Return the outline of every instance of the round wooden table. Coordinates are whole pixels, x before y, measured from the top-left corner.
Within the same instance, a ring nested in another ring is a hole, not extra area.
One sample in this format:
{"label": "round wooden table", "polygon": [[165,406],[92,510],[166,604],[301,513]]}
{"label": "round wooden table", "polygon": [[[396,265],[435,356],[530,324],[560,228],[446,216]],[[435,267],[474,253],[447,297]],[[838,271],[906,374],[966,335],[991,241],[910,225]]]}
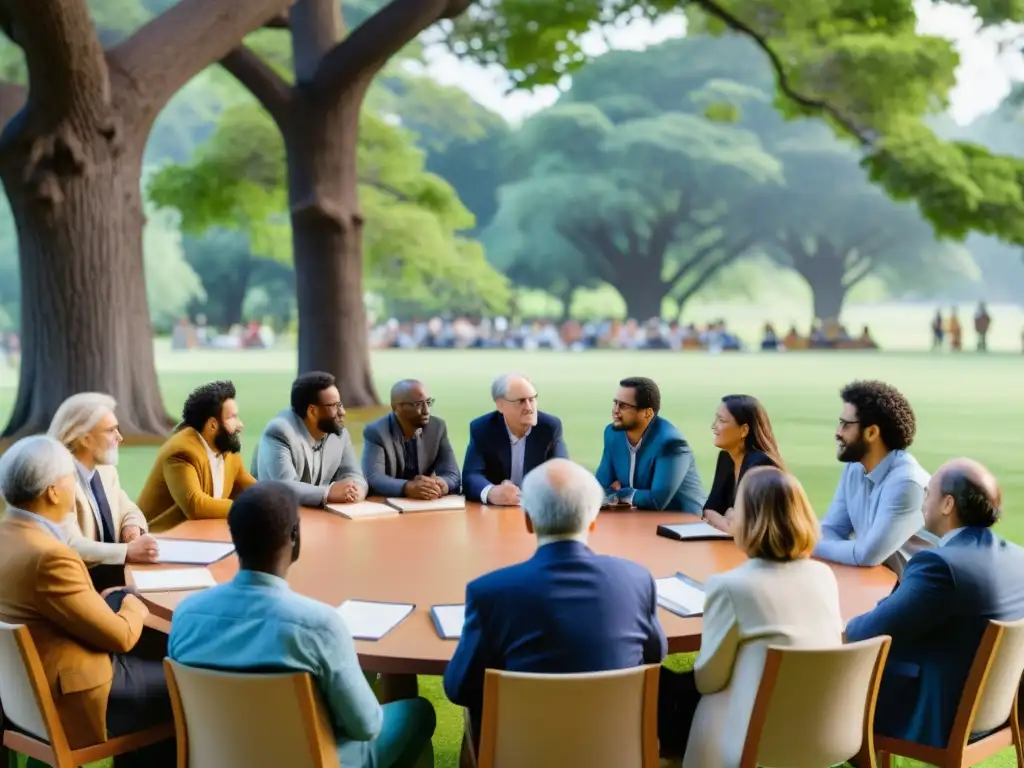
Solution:
{"label": "round wooden table", "polygon": [[[442,675],[457,641],[440,639],[430,616],[431,605],[464,602],[466,582],[491,571],[530,558],[536,549],[536,538],[527,531],[519,508],[497,508],[468,503],[466,510],[409,514],[353,521],[319,509],[302,510],[300,559],[291,568],[288,579],[294,591],[337,607],[346,599],[415,603],[415,611],[380,641],[356,641],[356,647],[364,671],[404,675]],[[618,512],[604,511],[589,542],[594,552],[624,557],[646,566],[657,579],[680,572],[702,583],[715,573],[732,569],[747,559],[731,541],[679,542],[655,535],[658,524],[696,522],[695,516],[677,513]],[[843,617],[847,620],[875,606],[894,586],[896,576],[884,567],[864,568],[832,565],[838,580]],[[697,651],[700,643],[701,618],[683,618],[659,608],[660,619],[668,639],[670,653]],[[188,521],[162,535],[175,538],[230,541],[226,521]],[[171,620],[174,608],[189,592],[145,593],[145,600],[156,617]],[[237,558],[233,555],[209,567],[218,582],[230,580],[238,570]]]}

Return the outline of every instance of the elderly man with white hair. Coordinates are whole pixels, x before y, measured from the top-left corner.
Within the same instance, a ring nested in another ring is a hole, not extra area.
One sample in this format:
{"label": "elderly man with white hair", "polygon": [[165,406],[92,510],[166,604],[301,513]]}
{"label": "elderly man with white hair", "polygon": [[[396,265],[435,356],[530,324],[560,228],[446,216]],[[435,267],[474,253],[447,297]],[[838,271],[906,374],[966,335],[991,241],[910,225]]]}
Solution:
{"label": "elderly man with white hair", "polygon": [[537,392],[530,380],[520,374],[506,373],[493,380],[491,393],[497,410],[471,421],[470,436],[462,471],[463,492],[469,500],[497,506],[515,506],[519,504],[524,475],[551,458],[569,458],[560,419],[537,410]]}
{"label": "elderly man with white hair", "polygon": [[148,527],[144,515],[121,487],[116,467],[121,436],[115,411],[117,402],[107,394],[85,391],[71,396],[60,405],[51,422],[48,434],[67,448],[74,458],[76,485],[74,512],[64,523],[70,544],[89,566],[115,566],[109,569],[93,568],[93,577],[99,589],[106,584],[123,583],[123,567],[125,563],[151,563],[157,561],[158,549],[156,540],[147,535]]}
{"label": "elderly man with white hair", "polygon": [[444,674],[444,689],[449,700],[470,710],[473,734],[478,736],[485,672],[487,668],[520,672],[559,674],[607,671],[663,661],[668,646],[657,616],[656,588],[653,577],[644,567],[624,559],[596,554],[588,547],[588,535],[594,528],[605,493],[594,476],[580,465],[557,457],[530,472],[523,481],[522,502],[527,530],[537,535],[537,551],[530,560],[482,576],[467,585],[464,625],[458,646]]}
{"label": "elderly man with white hair", "polygon": [[[72,749],[85,747],[170,720],[171,710],[161,659],[166,652],[166,640],[149,650],[149,658],[143,658],[147,646],[159,644],[159,635],[139,644],[148,611],[140,598],[124,589],[112,590],[102,596],[94,589],[87,568],[78,554],[66,544],[62,523],[75,504],[76,485],[74,460],[66,448],[48,436],[32,436],[16,442],[0,458],[0,492],[8,508],[0,524],[0,622],[26,626],[38,652],[62,724]],[[117,759],[118,768],[129,766],[156,768],[174,765],[174,739]],[[32,725],[17,722],[15,710],[7,709],[5,728]]]}

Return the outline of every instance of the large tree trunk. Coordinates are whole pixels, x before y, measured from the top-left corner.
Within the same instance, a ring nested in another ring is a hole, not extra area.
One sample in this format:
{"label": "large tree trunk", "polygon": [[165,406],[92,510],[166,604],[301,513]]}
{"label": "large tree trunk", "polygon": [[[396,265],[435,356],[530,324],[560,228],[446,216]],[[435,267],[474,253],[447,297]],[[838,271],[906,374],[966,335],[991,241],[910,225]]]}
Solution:
{"label": "large tree trunk", "polygon": [[627,316],[642,323],[652,318],[660,318],[662,314],[662,304],[670,286],[662,282],[659,275],[653,273],[647,274],[642,271],[638,270],[623,275],[616,281],[615,285],[626,304]]}

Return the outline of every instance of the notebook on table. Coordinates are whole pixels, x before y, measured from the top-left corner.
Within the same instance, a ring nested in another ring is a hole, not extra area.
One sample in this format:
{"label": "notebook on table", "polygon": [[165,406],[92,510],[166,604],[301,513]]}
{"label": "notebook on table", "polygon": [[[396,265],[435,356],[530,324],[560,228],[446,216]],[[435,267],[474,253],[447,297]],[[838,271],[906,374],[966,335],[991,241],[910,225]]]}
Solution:
{"label": "notebook on table", "polygon": [[439,637],[443,639],[460,639],[465,617],[465,605],[461,604],[433,605],[430,613]]}
{"label": "notebook on table", "polygon": [[695,523],[683,524],[662,524],[657,527],[657,535],[676,540],[682,541],[723,540],[732,540],[732,534],[718,530],[705,521]]}
{"label": "notebook on table", "polygon": [[466,501],[464,496],[451,494],[434,500],[420,500],[396,497],[390,497],[386,499],[387,503],[402,513],[437,511],[465,509]]}
{"label": "notebook on table", "polygon": [[211,573],[205,568],[163,569],[136,569],[132,568],[130,573],[135,586],[140,592],[155,592],[197,590],[216,586],[216,582]]}
{"label": "notebook on table", "polygon": [[703,614],[705,598],[704,586],[681,573],[677,573],[672,576],[656,580],[657,598],[658,605],[680,616],[687,617],[699,616]]}
{"label": "notebook on table", "polygon": [[384,637],[409,616],[416,606],[412,604],[353,600],[346,600],[337,609],[354,639],[376,641]]}
{"label": "notebook on table", "polygon": [[220,542],[154,537],[158,544],[158,563],[190,565],[209,565],[226,557],[235,551],[234,543],[226,542]]}
{"label": "notebook on table", "polygon": [[366,501],[344,504],[327,504],[325,509],[348,519],[364,519],[378,517],[398,515],[399,511],[395,507],[382,503]]}

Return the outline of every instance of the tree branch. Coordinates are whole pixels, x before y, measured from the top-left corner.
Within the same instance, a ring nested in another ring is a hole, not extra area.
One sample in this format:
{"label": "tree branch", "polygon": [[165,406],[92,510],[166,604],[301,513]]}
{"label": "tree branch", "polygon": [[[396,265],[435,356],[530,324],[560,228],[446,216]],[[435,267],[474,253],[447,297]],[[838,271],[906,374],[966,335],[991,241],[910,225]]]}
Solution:
{"label": "tree branch", "polygon": [[721,269],[735,261],[742,256],[758,237],[753,234],[749,234],[733,247],[726,252],[721,258],[716,260],[705,268],[677,301],[681,307],[701,290]]}
{"label": "tree branch", "polygon": [[874,132],[860,127],[825,100],[809,97],[796,91],[792,86],[782,60],[774,50],[765,36],[721,6],[716,0],[690,0],[735,31],[747,36],[765,53],[775,74],[779,90],[792,101],[805,108],[825,113],[865,147],[872,147],[878,138]]}
{"label": "tree branch", "polygon": [[27,90],[22,86],[7,82],[0,81],[0,134],[2,134],[4,126],[22,109],[26,102],[27,94]]}
{"label": "tree branch", "polygon": [[234,48],[219,62],[236,80],[254,96],[273,118],[279,129],[284,133],[293,93],[290,84],[253,50],[242,44]]}
{"label": "tree branch", "polygon": [[423,31],[439,20],[459,16],[469,5],[472,0],[392,0],[358,27],[343,41],[334,46],[322,59],[310,84],[314,93],[323,96],[336,93],[361,79],[371,79],[391,57]]}
{"label": "tree branch", "polygon": [[286,29],[290,27],[290,23],[288,10],[287,9],[269,19],[264,25],[264,28],[273,29]]}
{"label": "tree branch", "polygon": [[874,271],[875,265],[874,259],[868,256],[863,256],[849,271],[845,273],[842,279],[842,283],[843,287],[847,292],[867,277]]}
{"label": "tree branch", "polygon": [[718,239],[699,250],[697,254],[686,260],[678,266],[674,273],[666,282],[670,291],[675,288],[676,284],[690,271],[701,264],[709,255],[722,247],[721,236]]}
{"label": "tree branch", "polygon": [[270,19],[291,4],[290,0],[182,0],[165,12],[144,25],[130,37],[110,51],[109,57],[134,82],[145,111],[154,117],[173,95],[207,66],[224,58],[237,46],[247,34],[260,28]]}

